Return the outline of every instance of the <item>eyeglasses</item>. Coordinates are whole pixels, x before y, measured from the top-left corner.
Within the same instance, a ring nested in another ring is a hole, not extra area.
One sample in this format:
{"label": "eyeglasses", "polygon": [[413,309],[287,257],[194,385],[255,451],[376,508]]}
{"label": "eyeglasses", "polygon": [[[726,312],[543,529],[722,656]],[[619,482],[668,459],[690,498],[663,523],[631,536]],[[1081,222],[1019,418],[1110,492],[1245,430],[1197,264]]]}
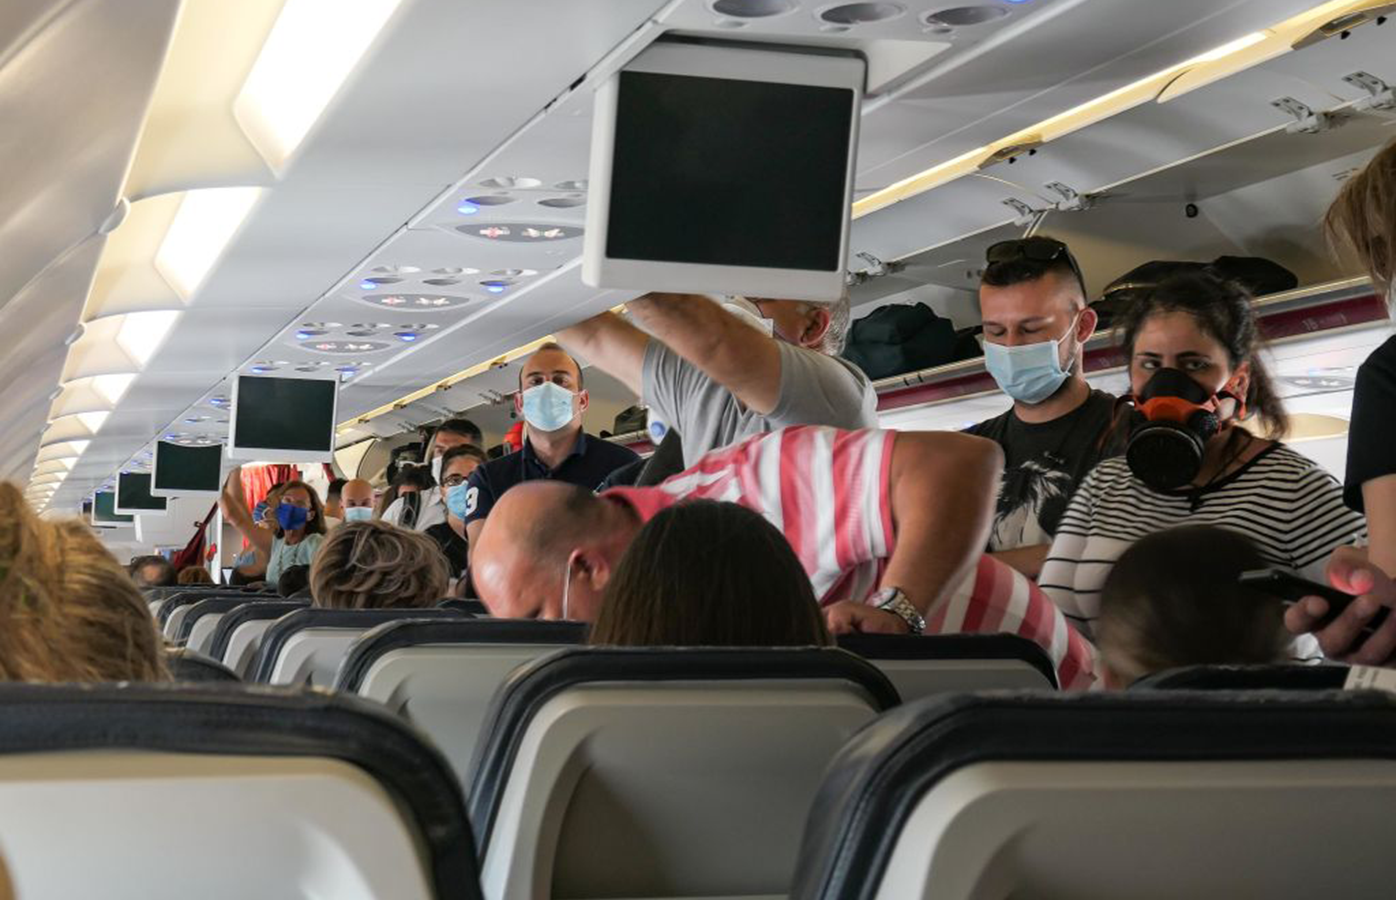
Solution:
{"label": "eyeglasses", "polygon": [[452,474],[443,478],[442,482],[442,486],[448,488],[465,484],[468,479],[466,475]]}
{"label": "eyeglasses", "polygon": [[1042,263],[1050,263],[1064,257],[1081,288],[1083,297],[1089,304],[1089,297],[1083,275],[1078,263],[1065,243],[1051,238],[1043,237],[1002,240],[990,246],[986,252],[986,262],[992,264],[1025,260]]}

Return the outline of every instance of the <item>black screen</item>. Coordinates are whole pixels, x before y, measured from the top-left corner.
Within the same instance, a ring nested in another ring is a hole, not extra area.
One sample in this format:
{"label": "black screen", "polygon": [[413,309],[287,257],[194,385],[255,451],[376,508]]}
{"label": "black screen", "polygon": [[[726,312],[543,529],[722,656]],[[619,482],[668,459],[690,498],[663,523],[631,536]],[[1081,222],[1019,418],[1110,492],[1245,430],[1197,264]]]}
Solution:
{"label": "black screen", "polygon": [[235,444],[241,448],[322,452],[331,452],[334,444],[334,404],[337,382],[326,380],[239,376],[237,406],[235,410]]}
{"label": "black screen", "polygon": [[119,515],[115,513],[116,493],[107,491],[94,494],[93,503],[93,523],[118,524],[130,523],[134,521],[134,517],[130,515]]}
{"label": "black screen", "polygon": [[841,270],[840,237],[848,213],[846,184],[854,92],[850,89],[663,74],[622,72],[619,84],[606,255],[610,258],[819,271]]}
{"label": "black screen", "polygon": [[167,507],[167,498],[151,496],[151,478],[150,474],[122,473],[117,477],[116,507],[125,510],[165,511]]}
{"label": "black screen", "polygon": [[218,492],[221,488],[221,462],[222,450],[220,446],[192,447],[166,442],[158,442],[155,453],[154,488],[161,491]]}

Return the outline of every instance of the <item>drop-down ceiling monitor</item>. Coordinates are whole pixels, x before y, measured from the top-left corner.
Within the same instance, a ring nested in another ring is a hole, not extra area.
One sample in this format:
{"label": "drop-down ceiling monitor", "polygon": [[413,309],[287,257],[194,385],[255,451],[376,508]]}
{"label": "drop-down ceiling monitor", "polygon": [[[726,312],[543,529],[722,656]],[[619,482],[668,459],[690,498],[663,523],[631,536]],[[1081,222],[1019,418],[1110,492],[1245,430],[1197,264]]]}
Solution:
{"label": "drop-down ceiling monitor", "polygon": [[232,395],[233,408],[228,453],[230,458],[242,460],[263,460],[276,463],[312,462],[333,462],[338,381],[332,378],[288,378],[264,376],[241,375],[236,378]]}
{"label": "drop-down ceiling monitor", "polygon": [[583,281],[596,288],[712,293],[814,300],[834,300],[843,293],[861,96],[866,64],[860,57],[819,55],[754,45],[739,47],[663,42],[650,47],[598,89],[595,104]]}
{"label": "drop-down ceiling monitor", "polygon": [[117,475],[115,511],[117,514],[142,516],[163,515],[167,512],[167,498],[151,495],[151,475],[147,473],[123,473]]}
{"label": "drop-down ceiling monitor", "polygon": [[160,440],[156,446],[153,462],[151,493],[156,496],[216,496],[220,493],[222,482],[222,446],[217,444],[206,446],[188,446]]}

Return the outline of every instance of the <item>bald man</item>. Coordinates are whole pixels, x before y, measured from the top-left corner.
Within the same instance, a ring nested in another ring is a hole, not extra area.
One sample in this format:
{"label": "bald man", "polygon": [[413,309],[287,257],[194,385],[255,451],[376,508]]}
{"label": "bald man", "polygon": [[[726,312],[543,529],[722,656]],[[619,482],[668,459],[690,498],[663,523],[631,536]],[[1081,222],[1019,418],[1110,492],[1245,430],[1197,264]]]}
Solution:
{"label": "bald man", "polygon": [[347,481],[341,488],[340,497],[342,509],[342,519],[346,522],[367,521],[372,519],[375,497],[374,489],[370,482],[358,478]]}
{"label": "bald man", "polygon": [[832,632],[924,633],[1013,632],[1037,642],[1052,655],[1062,687],[1080,687],[1091,682],[1092,656],[1088,643],[1069,627],[1052,602],[1026,578],[982,553],[991,523],[1003,455],[990,440],[946,432],[842,431],[820,426],[799,426],[756,436],[703,457],[694,467],[653,488],[616,488],[599,495],[578,487],[552,482],[522,483],[500,498],[477,540],[471,570],[478,592],[494,616],[595,621],[609,577],[639,530],[660,511],[690,497],[736,502],[757,512],[782,530],[806,569]]}

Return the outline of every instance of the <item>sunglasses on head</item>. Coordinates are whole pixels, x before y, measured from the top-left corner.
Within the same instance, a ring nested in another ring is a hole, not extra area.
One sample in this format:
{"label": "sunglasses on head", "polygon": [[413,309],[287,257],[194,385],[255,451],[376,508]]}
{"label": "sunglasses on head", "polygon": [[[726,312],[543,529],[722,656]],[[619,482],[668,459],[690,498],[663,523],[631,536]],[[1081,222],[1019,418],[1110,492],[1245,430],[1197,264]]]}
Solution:
{"label": "sunglasses on head", "polygon": [[1082,272],[1076,260],[1065,243],[1054,239],[1041,237],[1037,238],[1012,239],[998,242],[990,246],[986,252],[986,261],[991,264],[1020,261],[1025,260],[1043,263],[1050,263],[1064,257],[1081,288],[1083,297],[1089,302],[1089,297]]}

